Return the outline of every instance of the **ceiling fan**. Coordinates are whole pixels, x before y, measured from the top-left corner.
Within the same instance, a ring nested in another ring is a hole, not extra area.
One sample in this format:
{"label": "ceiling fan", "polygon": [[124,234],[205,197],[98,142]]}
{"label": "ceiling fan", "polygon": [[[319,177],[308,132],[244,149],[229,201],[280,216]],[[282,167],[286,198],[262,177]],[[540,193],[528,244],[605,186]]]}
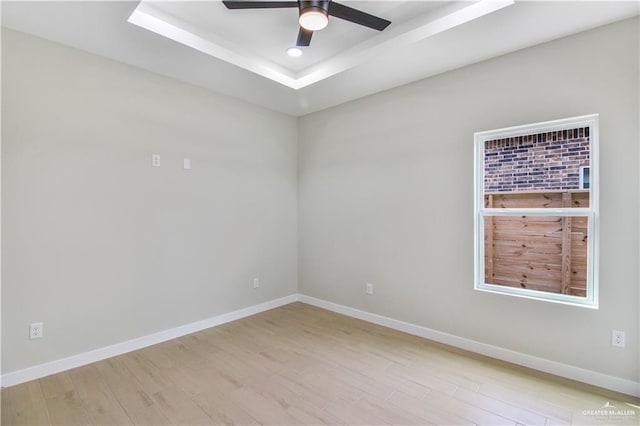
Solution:
{"label": "ceiling fan", "polygon": [[331,0],[322,0],[274,1],[256,1],[234,0],[223,0],[224,5],[229,9],[260,9],[283,8],[298,8],[299,12],[299,21],[300,27],[297,40],[296,45],[302,47],[309,46],[314,31],[321,30],[328,25],[328,15],[352,22],[366,27],[380,31],[384,30],[392,22],[356,9],[341,4]]}

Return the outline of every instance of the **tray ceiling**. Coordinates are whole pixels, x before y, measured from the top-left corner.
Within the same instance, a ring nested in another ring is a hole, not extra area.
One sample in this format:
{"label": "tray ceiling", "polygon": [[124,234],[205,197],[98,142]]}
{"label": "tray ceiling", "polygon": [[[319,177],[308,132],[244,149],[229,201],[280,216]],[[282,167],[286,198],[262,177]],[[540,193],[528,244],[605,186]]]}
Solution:
{"label": "tray ceiling", "polygon": [[207,54],[230,63],[294,89],[299,89],[354,67],[376,56],[396,48],[424,39],[513,4],[515,0],[484,0],[460,2],[414,1],[353,1],[345,0],[344,4],[392,21],[391,26],[381,33],[337,18],[331,18],[329,27],[315,32],[310,47],[303,48],[304,54],[296,59],[286,54],[287,48],[294,46],[298,30],[297,9],[273,9],[229,10],[220,2],[160,2],[142,1],[129,18],[129,22]]}
{"label": "tray ceiling", "polygon": [[314,34],[311,45],[299,59],[286,56],[286,49],[295,43],[297,32],[296,9],[244,10],[229,11],[218,0],[169,2],[83,1],[2,2],[2,26],[77,48],[294,116],[299,116],[467,65],[633,16],[638,16],[639,3],[634,1],[534,1],[488,0],[457,2],[380,0],[376,1],[342,0],[346,4],[394,21],[384,32],[378,32],[336,19],[331,19],[327,28]]}

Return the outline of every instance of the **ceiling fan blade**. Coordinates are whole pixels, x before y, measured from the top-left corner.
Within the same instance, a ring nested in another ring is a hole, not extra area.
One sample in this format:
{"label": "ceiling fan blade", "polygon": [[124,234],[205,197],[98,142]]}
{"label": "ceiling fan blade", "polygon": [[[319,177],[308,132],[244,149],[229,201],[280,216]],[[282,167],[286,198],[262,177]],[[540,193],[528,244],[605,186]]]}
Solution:
{"label": "ceiling fan blade", "polygon": [[329,15],[371,28],[380,31],[384,30],[392,22],[350,7],[331,1],[329,4],[329,9],[328,11]]}
{"label": "ceiling fan blade", "polygon": [[305,47],[310,45],[310,43],[313,33],[313,31],[300,27],[296,44],[296,46],[301,47]]}
{"label": "ceiling fan blade", "polygon": [[229,9],[257,9],[280,8],[298,8],[298,1],[255,1],[233,0],[222,0],[223,4]]}

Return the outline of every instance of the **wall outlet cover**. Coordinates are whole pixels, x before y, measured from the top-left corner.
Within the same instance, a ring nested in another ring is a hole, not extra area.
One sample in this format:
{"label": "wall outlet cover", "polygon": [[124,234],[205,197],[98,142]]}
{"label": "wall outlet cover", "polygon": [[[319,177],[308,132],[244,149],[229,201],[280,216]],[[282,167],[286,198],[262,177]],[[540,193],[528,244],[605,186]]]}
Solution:
{"label": "wall outlet cover", "polygon": [[626,344],[626,334],[624,331],[616,330],[612,330],[612,343],[611,341],[612,346],[624,348]]}
{"label": "wall outlet cover", "polygon": [[30,326],[30,339],[35,339],[42,338],[43,336],[43,324],[44,323],[41,322],[37,323],[31,323]]}

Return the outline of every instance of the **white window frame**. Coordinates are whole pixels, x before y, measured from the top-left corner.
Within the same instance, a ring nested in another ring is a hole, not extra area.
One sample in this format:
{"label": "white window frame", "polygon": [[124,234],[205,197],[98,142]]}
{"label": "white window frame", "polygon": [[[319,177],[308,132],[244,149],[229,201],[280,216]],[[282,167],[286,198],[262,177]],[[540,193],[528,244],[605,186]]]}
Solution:
{"label": "white window frame", "polygon": [[[599,202],[599,114],[582,116],[474,133],[474,163],[475,171],[474,230],[474,290],[591,308],[598,309],[598,292]],[[486,141],[578,128],[590,127],[590,200],[588,208],[485,208],[484,203],[484,149]],[[583,216],[588,218],[587,274],[586,297],[554,293],[485,283],[484,216],[526,216]]]}

